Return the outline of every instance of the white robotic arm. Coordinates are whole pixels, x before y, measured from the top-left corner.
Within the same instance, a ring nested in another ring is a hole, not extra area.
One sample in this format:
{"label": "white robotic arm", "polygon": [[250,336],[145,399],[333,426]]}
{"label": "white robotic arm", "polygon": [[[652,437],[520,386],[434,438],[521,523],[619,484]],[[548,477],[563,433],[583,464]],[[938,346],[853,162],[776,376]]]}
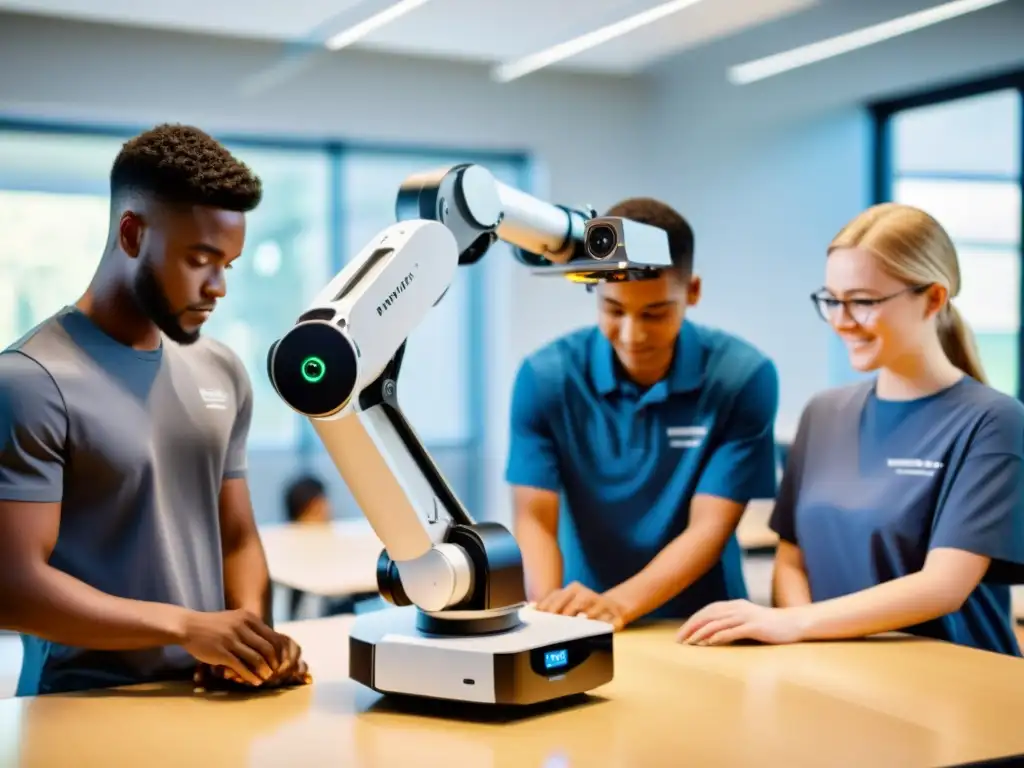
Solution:
{"label": "white robotic arm", "polygon": [[[589,281],[643,278],[670,264],[665,233],[617,219],[597,219],[592,211],[568,209],[545,203],[499,182],[482,166],[460,165],[410,177],[401,187],[397,202],[398,222],[384,229],[318,294],[290,330],[268,352],[268,373],[277,392],[292,409],[308,417],[351,493],[385,547],[378,562],[378,586],[383,597],[396,605],[417,605],[419,630],[437,635],[480,635],[517,627],[519,610],[526,602],[521,554],[512,534],[500,524],[475,522],[443,477],[398,406],[397,385],[406,340],[452,283],[459,265],[476,262],[499,238],[517,248],[517,258],[543,274],[556,274]],[[633,243],[654,236],[644,244],[644,262],[632,262],[626,253],[626,236]]]}

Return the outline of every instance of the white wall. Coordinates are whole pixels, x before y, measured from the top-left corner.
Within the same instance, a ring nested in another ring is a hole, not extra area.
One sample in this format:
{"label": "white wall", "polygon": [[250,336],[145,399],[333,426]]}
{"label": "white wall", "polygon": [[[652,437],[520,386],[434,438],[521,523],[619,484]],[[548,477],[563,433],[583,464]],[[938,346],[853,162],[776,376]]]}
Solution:
{"label": "white wall", "polygon": [[[825,247],[841,226],[871,202],[872,162],[872,124],[864,105],[871,100],[924,89],[1024,65],[1024,2],[1007,3],[898,39],[744,87],[734,87],[726,81],[726,67],[934,4],[929,0],[831,1],[803,14],[764,26],[679,57],[660,65],[650,144],[658,160],[655,192],[684,211],[696,228],[698,269],[705,275],[707,300],[693,316],[735,331],[757,343],[777,361],[782,382],[779,433],[791,432],[808,397],[829,384],[830,334],[816,317],[808,297],[823,281]],[[833,367],[844,362],[832,349]]]}
{"label": "white wall", "polygon": [[[142,125],[163,121],[192,122],[216,133],[320,137],[463,148],[530,151],[539,162],[540,193],[560,202],[605,207],[623,196],[650,192],[649,153],[635,135],[640,118],[650,106],[646,84],[585,75],[544,74],[502,87],[489,82],[485,68],[434,62],[410,61],[359,52],[316,55],[300,73],[251,97],[242,90],[252,77],[280,60],[282,49],[273,45],[0,15],[0,116]],[[593,320],[593,300],[579,287],[557,279],[537,280],[518,264],[497,260],[488,263],[488,299],[498,307],[488,317],[487,349],[487,517],[507,515],[507,493],[501,481],[505,452],[509,395],[515,368],[523,356],[552,336]]]}
{"label": "white wall", "polygon": [[[653,194],[677,206],[696,226],[698,266],[706,281],[705,299],[692,317],[743,334],[766,350],[778,363],[783,386],[780,432],[790,431],[809,395],[828,385],[828,331],[814,316],[807,295],[821,283],[823,248],[837,229],[868,202],[870,175],[869,121],[859,105],[867,98],[1024,63],[1024,3],[1010,2],[939,27],[743,89],[727,86],[725,66],[924,5],[926,0],[832,0],[822,6],[665,62],[650,79],[627,80],[544,72],[501,87],[488,82],[485,69],[437,62],[407,61],[358,52],[315,56],[297,75],[251,96],[243,91],[254,75],[280,61],[283,49],[273,45],[0,16],[0,115],[144,124],[166,119],[196,122],[214,131],[311,136],[529,151],[543,164],[543,194],[557,201],[602,207],[631,194]],[[487,333],[487,516],[504,519],[509,509],[501,475],[505,454],[509,390],[518,360],[548,338],[594,319],[591,297],[561,281],[536,280],[510,262],[488,264],[488,298],[496,304]]]}
{"label": "white wall", "polygon": [[828,329],[815,315],[808,295],[822,283],[824,247],[841,225],[869,200],[867,178],[869,119],[855,108],[801,120],[783,129],[717,130],[714,118],[699,128],[680,129],[677,138],[661,143],[665,174],[660,180],[657,194],[686,212],[696,231],[696,266],[704,281],[704,300],[692,312],[692,318],[733,331],[761,347],[777,364],[781,382],[781,398],[777,432],[784,438],[793,432],[807,398],[829,385],[827,359]]}

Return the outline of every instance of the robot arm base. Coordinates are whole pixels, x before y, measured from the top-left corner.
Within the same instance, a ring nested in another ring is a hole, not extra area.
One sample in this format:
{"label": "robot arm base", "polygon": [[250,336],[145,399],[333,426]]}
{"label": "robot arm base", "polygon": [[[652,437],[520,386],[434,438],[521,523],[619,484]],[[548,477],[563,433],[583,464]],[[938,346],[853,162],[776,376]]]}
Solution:
{"label": "robot arm base", "polygon": [[[432,618],[423,620],[437,631],[447,626],[446,634],[460,634],[493,631],[493,625],[515,621],[517,609],[526,604],[525,582],[520,548],[512,535],[504,526],[496,523],[484,522],[467,525],[455,525],[450,529],[446,538],[446,545],[460,548],[471,565],[472,586],[465,599],[441,611],[424,613]],[[378,588],[383,598],[397,607],[413,604],[400,575],[400,565],[391,560],[386,551],[382,551],[377,566]],[[430,607],[419,603],[419,607],[428,611]],[[509,614],[514,618],[498,619]]]}

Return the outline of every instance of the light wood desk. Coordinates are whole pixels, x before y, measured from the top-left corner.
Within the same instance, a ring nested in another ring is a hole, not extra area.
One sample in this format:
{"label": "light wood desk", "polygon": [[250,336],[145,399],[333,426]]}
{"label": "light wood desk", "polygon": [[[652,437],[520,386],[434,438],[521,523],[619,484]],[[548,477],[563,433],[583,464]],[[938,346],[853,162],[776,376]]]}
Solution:
{"label": "light wood desk", "polygon": [[[354,519],[319,525],[282,524],[262,527],[260,531],[267,557],[272,580],[280,585],[321,597],[339,597],[376,593],[376,562],[383,545],[364,519]],[[777,546],[778,536],[767,527],[775,500],[754,500],[749,505],[737,529],[737,537],[743,551],[769,550]],[[1013,587],[1014,613],[1019,620],[1024,621],[1024,586]]]}
{"label": "light wood desk", "polygon": [[1024,661],[935,642],[896,638],[844,643],[769,647],[695,648],[672,643],[675,624],[627,631],[616,636],[616,679],[580,704],[516,719],[470,716],[471,711],[434,702],[416,707],[389,701],[347,679],[347,631],[351,616],[281,626],[301,643],[316,679],[312,686],[280,692],[204,695],[174,685],[0,701],[0,765],[23,767],[141,765],[151,768],[192,765],[232,766],[444,766],[562,768],[573,766],[781,766],[909,768],[958,764],[1024,752]]}
{"label": "light wood desk", "polygon": [[768,527],[769,522],[775,503],[774,499],[757,499],[749,502],[746,510],[736,530],[737,540],[744,551],[755,550],[774,549],[778,542],[778,535]]}
{"label": "light wood desk", "polygon": [[319,597],[340,597],[377,592],[376,573],[377,560],[384,547],[368,523],[362,518],[322,524],[283,524],[261,527],[260,535],[266,553],[271,580],[277,584]]}
{"label": "light wood desk", "polygon": [[[295,524],[285,523],[260,527],[260,534],[266,552],[272,580],[278,584],[318,596],[337,597],[377,591],[376,578],[376,564],[383,545],[364,518],[321,524]],[[774,504],[774,500],[755,500],[750,503],[737,530],[737,537],[744,550],[773,548],[777,542],[777,535],[767,527]]]}

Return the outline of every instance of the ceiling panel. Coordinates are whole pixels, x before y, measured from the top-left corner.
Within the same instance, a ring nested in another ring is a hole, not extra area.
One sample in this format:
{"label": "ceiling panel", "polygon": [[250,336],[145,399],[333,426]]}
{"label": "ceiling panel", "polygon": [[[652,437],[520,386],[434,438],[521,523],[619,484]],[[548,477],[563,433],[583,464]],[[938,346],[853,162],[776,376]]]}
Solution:
{"label": "ceiling panel", "polygon": [[678,13],[593,49],[583,52],[564,64],[575,68],[613,70],[619,72],[630,72],[642,69],[659,59],[775,20],[818,4],[819,0],[705,0]]}
{"label": "ceiling panel", "polygon": [[[496,63],[528,55],[661,4],[665,0],[432,0],[373,33],[356,46],[391,53]],[[247,0],[41,0],[0,0],[0,9],[124,25],[269,40],[318,42],[390,4],[391,0],[289,0],[275,3]],[[816,4],[821,0],[704,0],[671,16],[585,52],[556,66],[567,68],[626,73],[636,71],[658,59],[714,39]]]}
{"label": "ceiling panel", "polygon": [[0,0],[0,9],[60,17],[70,19],[248,38],[283,40],[302,40],[323,22],[358,6],[363,0],[289,0],[282,2],[238,0]]}
{"label": "ceiling panel", "polygon": [[526,55],[544,47],[570,39],[603,25],[660,4],[664,0],[431,0],[426,4],[374,33],[363,41],[364,45],[380,50],[425,55],[442,55],[487,62],[495,62]]}

